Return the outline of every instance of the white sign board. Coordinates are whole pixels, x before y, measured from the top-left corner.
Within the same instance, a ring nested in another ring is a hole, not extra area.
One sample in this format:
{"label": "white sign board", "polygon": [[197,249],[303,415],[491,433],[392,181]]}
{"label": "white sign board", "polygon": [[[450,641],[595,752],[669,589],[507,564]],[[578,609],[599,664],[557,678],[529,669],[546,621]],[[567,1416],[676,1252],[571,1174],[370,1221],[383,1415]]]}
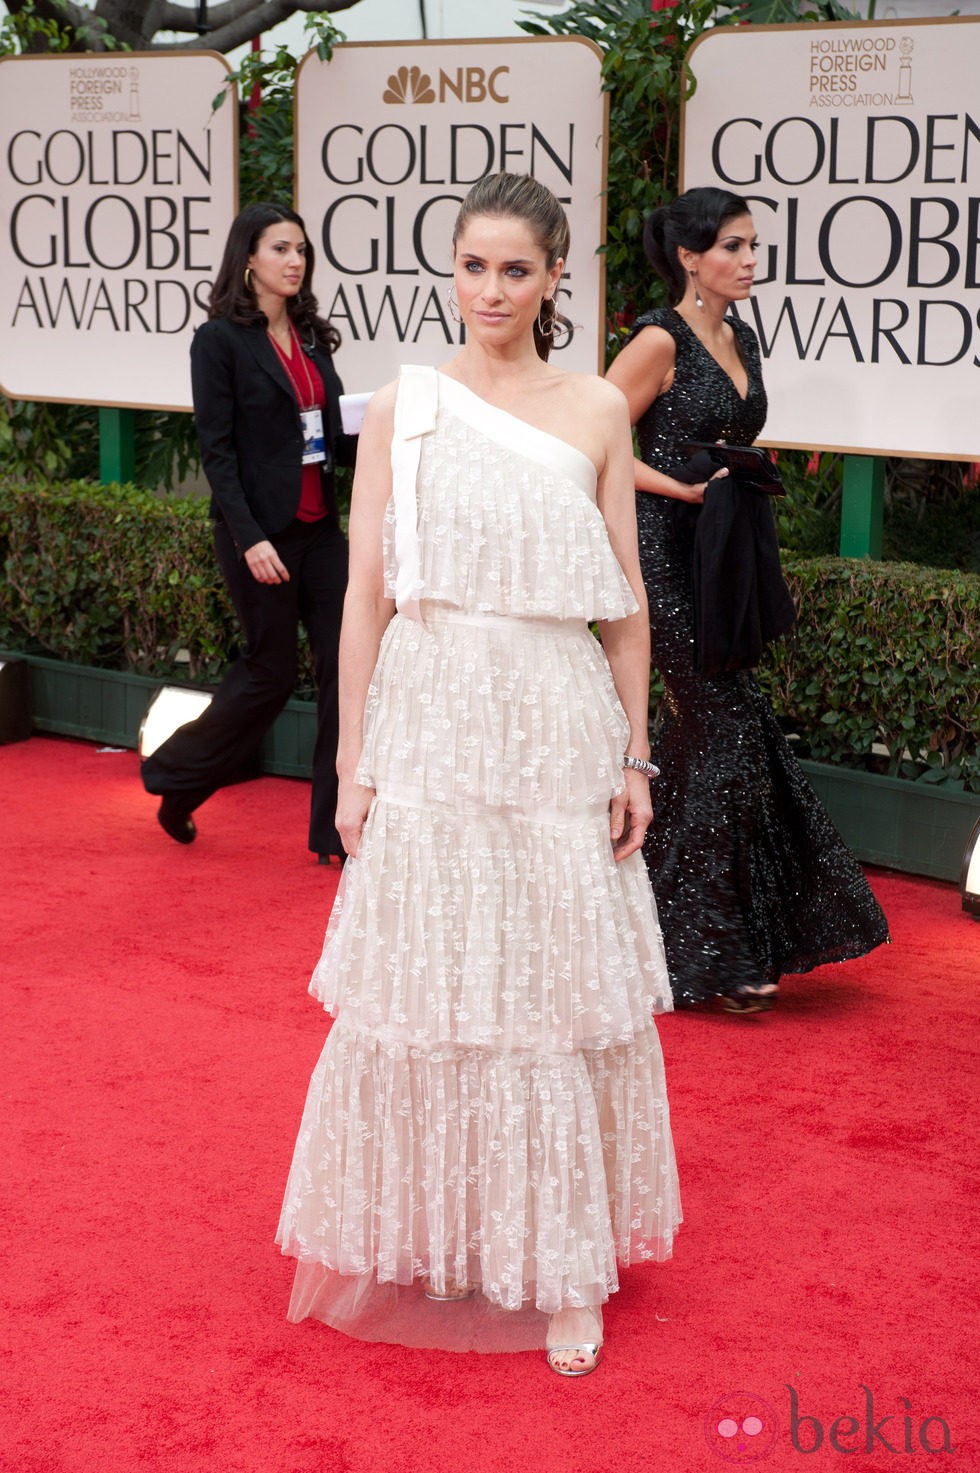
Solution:
{"label": "white sign board", "polygon": [[683,112],[683,187],[715,183],[749,199],[760,242],[757,288],[736,311],[758,331],[771,407],[763,438],[771,445],[980,460],[980,19],[932,21],[718,29],[697,41],[688,56],[698,87]]}
{"label": "white sign board", "polygon": [[0,386],[9,397],[135,407],[190,409],[189,344],[193,329],[206,315],[207,299],[237,202],[237,108],[233,97],[214,115],[210,105],[225,84],[229,64],[217,53],[116,53],[4,58],[0,86]]}
{"label": "white sign board", "polygon": [[499,41],[411,42],[338,46],[329,65],[310,55],[301,63],[296,90],[297,202],[317,254],[314,288],[323,312],[343,335],[337,364],[348,389],[368,391],[395,377],[404,361],[438,366],[452,356],[464,338],[447,302],[452,278],[452,228],[462,199],[475,181],[498,170],[531,174],[561,198],[569,215],[572,245],[557,306],[574,325],[574,335],[555,349],[554,361],[577,371],[595,372],[602,367],[604,291],[603,258],[595,254],[603,239],[607,101],[601,90],[601,55],[592,43],[574,37]]}

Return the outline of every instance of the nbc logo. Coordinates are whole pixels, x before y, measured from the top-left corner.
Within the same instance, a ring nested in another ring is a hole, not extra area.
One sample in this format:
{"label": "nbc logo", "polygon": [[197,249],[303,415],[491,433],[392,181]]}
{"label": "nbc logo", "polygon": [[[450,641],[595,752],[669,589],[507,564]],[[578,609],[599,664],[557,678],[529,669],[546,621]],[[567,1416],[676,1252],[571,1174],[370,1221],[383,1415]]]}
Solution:
{"label": "nbc logo", "polygon": [[416,64],[410,67],[402,66],[388,78],[387,86],[383,94],[383,102],[390,104],[415,103],[434,103],[435,97],[430,76],[422,71]]}

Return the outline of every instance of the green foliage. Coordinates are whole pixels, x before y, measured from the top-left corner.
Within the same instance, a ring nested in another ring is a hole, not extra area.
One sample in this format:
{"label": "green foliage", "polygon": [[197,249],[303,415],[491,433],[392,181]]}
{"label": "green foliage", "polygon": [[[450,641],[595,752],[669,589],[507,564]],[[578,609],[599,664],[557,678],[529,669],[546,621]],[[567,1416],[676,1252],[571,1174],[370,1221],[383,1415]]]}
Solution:
{"label": "green foliage", "polygon": [[644,258],[641,236],[644,219],[651,211],[676,193],[681,101],[692,85],[685,59],[686,50],[707,28],[733,19],[713,0],[691,0],[664,10],[651,11],[649,0],[576,0],[569,8],[554,16],[539,16],[519,24],[531,35],[581,35],[595,42],[603,52],[602,70],[603,88],[610,94],[610,116],[607,197],[606,289],[607,321],[612,335],[624,329],[640,311],[661,301],[662,288]]}
{"label": "green foliage", "polygon": [[154,410],[138,410],[135,414],[135,459],[134,476],[137,483],[148,488],[159,488],[169,491],[200,468],[200,452],[192,414]]}
{"label": "green foliage", "polygon": [[779,545],[784,551],[809,556],[833,555],[839,548],[842,471],[842,457],[829,453],[812,455],[804,451],[779,450],[775,456],[787,495],[773,502]]}
{"label": "green foliage", "polygon": [[26,4],[14,14],[5,13],[0,23],[0,56],[33,53],[80,51],[87,49],[114,50],[130,50],[128,46],[117,42],[109,32],[105,20],[92,11],[85,23],[76,28],[69,25],[67,7],[63,0],[49,0],[50,6],[63,14],[64,19],[39,14],[32,0],[27,0]]}
{"label": "green foliage", "polygon": [[[294,92],[296,75],[301,58],[281,44],[274,52],[250,52],[236,70],[229,74],[225,87],[214,99],[213,108],[222,107],[231,88],[239,90],[242,122],[239,175],[240,197],[243,204],[272,196],[280,200],[291,200],[294,190]],[[315,49],[319,61],[329,61],[335,46],[346,39],[327,13],[309,14],[304,23],[309,49]]]}
{"label": "green foliage", "polygon": [[742,0],[730,7],[737,12],[739,21],[744,24],[798,24],[802,21],[817,22],[842,21],[855,21],[855,12],[834,0],[806,0],[806,5],[801,5],[799,0]]}
{"label": "green foliage", "polygon": [[883,535],[883,557],[900,558],[980,575],[980,487],[974,485],[961,488],[954,502],[922,502],[915,504],[894,496],[886,501]]}
{"label": "green foliage", "polygon": [[17,13],[5,13],[0,21],[0,56],[11,56],[29,52],[42,52],[46,51],[63,52],[69,50],[71,36],[55,18],[45,19],[38,15],[32,0],[28,0],[28,4]]}
{"label": "green foliage", "polygon": [[[207,502],[201,498],[161,498],[137,487],[68,481],[53,485],[45,481],[23,482],[0,479],[0,647],[19,649],[98,667],[198,681],[215,681],[237,652],[240,630],[213,549]],[[297,696],[312,697],[316,689],[312,660],[305,634],[301,631]],[[338,501],[349,502],[351,471],[338,470]]]}
{"label": "green foliage", "polygon": [[883,539],[883,557],[898,558],[980,574],[980,485],[977,478],[978,467],[955,462],[887,458],[886,463],[885,508]]}
{"label": "green foliage", "polygon": [[[207,679],[216,675],[229,657],[237,637],[237,626],[212,549],[206,503],[198,499],[162,499],[130,486],[98,486],[76,481],[56,485],[0,483],[0,644],[106,668]],[[177,662],[178,651],[187,651],[188,662]]]}
{"label": "green foliage", "polygon": [[[799,613],[794,635],[769,649],[760,679],[788,730],[800,734],[803,754],[844,765],[929,781],[943,780],[953,788],[980,792],[980,577],[911,565],[827,557],[819,559],[788,559],[784,567]],[[871,752],[876,742],[885,750],[879,757]]]}
{"label": "green foliage", "polygon": [[[43,475],[56,482],[70,478],[75,481],[99,480],[99,410],[92,406],[0,399],[0,460],[7,475],[30,480]],[[144,487],[170,489],[199,467],[199,449],[191,414],[152,410],[135,411],[135,480]]]}
{"label": "green foliage", "polygon": [[56,481],[70,474],[81,479],[97,475],[98,465],[97,435],[98,429],[98,411],[91,407],[28,401],[15,401],[0,397],[0,461],[7,475],[22,477],[46,476]]}
{"label": "green foliage", "polygon": [[[882,552],[885,560],[912,562],[929,567],[980,574],[980,486],[974,478],[974,468],[955,462],[887,458],[886,467],[884,518]],[[843,456],[829,451],[811,455],[806,452],[781,450],[775,455],[788,496],[774,503],[779,541],[784,551],[807,556],[835,555],[839,545],[843,466]]]}

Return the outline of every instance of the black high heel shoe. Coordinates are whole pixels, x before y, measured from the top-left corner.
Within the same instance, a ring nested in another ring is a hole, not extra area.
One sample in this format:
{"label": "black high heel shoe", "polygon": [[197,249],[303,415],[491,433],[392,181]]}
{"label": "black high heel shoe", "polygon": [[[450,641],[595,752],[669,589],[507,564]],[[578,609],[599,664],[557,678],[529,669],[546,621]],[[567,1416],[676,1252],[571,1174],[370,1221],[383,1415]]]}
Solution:
{"label": "black high heel shoe", "polygon": [[735,994],[719,996],[716,1004],[722,1011],[745,1016],[771,1010],[775,1006],[778,996],[778,990],[774,985],[766,990],[741,987]]}
{"label": "black high heel shoe", "polygon": [[185,809],[173,798],[164,795],[157,812],[157,820],[166,833],[177,842],[185,845],[193,842],[197,835],[196,826],[189,812]]}

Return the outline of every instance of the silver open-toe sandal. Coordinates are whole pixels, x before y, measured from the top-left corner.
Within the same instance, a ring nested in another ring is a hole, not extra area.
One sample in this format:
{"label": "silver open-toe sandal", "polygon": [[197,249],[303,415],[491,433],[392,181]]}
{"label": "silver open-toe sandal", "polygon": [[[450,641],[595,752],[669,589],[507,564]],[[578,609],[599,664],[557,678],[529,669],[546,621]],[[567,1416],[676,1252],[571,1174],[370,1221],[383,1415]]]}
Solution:
{"label": "silver open-toe sandal", "polygon": [[[598,1366],[602,1348],[601,1342],[585,1342],[575,1345],[552,1346],[547,1348],[547,1361],[549,1366],[556,1374],[567,1377],[579,1377],[592,1373]],[[591,1358],[591,1363],[579,1368],[575,1367],[574,1360]],[[555,1362],[572,1356],[572,1364],[566,1367]]]}
{"label": "silver open-toe sandal", "polygon": [[454,1284],[451,1286],[447,1284],[446,1290],[441,1292],[435,1290],[432,1286],[431,1281],[427,1279],[423,1290],[425,1299],[432,1301],[448,1303],[462,1301],[470,1298],[474,1291],[471,1287],[460,1287]]}

